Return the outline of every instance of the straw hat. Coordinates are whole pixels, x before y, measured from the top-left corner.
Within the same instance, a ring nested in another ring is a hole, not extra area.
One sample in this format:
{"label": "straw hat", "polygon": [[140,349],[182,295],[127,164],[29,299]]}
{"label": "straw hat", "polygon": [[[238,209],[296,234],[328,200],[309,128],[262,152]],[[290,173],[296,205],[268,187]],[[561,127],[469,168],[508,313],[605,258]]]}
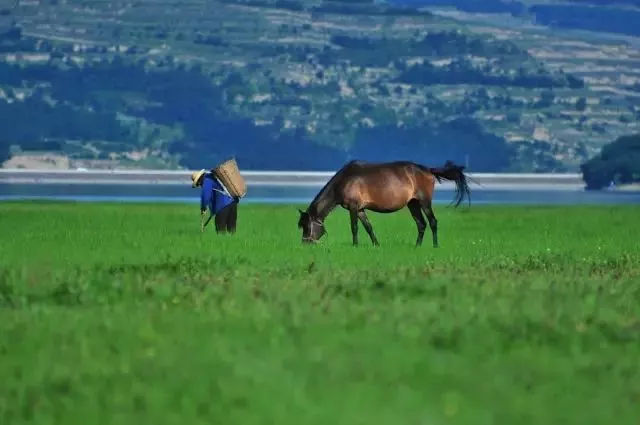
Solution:
{"label": "straw hat", "polygon": [[206,173],[205,169],[201,169],[200,171],[193,172],[191,176],[192,183],[192,187],[196,188],[198,182],[202,176]]}

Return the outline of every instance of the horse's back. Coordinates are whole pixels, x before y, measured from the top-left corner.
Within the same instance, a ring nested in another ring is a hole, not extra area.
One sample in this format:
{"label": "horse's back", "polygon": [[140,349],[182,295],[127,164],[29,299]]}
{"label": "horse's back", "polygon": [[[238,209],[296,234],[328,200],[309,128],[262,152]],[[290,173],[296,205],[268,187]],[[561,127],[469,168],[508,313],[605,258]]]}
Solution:
{"label": "horse's back", "polygon": [[406,161],[380,162],[371,162],[363,160],[351,160],[342,167],[339,172],[343,170],[352,169],[374,169],[381,168],[379,169],[388,168],[394,168],[413,164],[412,162]]}
{"label": "horse's back", "polygon": [[342,174],[346,176],[359,177],[369,177],[376,178],[378,177],[393,176],[404,179],[405,175],[409,179],[417,174],[421,174],[428,172],[428,168],[422,166],[413,162],[407,161],[379,162],[375,163],[361,160],[353,160],[346,164],[337,174]]}
{"label": "horse's back", "polygon": [[428,176],[423,173],[416,164],[408,161],[401,161],[381,163],[372,163],[364,161],[351,161],[343,167],[343,171],[336,183],[346,204],[382,212],[394,211],[405,206],[408,201],[416,196],[418,192],[422,193],[427,191]]}

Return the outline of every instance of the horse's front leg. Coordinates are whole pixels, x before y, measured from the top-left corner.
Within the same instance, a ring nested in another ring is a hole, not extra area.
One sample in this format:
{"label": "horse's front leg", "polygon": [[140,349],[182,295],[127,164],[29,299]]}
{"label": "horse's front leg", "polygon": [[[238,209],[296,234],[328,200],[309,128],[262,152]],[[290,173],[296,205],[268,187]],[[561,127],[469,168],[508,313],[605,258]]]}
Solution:
{"label": "horse's front leg", "polygon": [[372,225],[369,221],[367,216],[364,210],[363,210],[358,213],[358,217],[362,223],[370,237],[373,244],[374,245],[378,247],[379,243],[373,231]]}
{"label": "horse's front leg", "polygon": [[358,240],[357,236],[358,230],[358,214],[356,210],[350,210],[351,232],[352,230],[353,245],[356,246],[358,245]]}

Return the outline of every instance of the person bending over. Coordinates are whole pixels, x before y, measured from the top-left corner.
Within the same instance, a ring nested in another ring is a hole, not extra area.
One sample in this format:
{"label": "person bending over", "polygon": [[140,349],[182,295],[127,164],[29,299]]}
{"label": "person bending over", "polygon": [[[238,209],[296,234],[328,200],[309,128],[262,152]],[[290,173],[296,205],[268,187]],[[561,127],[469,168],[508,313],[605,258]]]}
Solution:
{"label": "person bending over", "polygon": [[[217,233],[235,233],[237,220],[237,206],[239,199],[231,196],[213,173],[203,170],[192,173],[192,188],[201,187],[201,201],[200,205],[201,217],[201,232],[204,232],[206,226],[214,215],[215,217],[215,227]],[[210,216],[206,218],[207,208]]]}

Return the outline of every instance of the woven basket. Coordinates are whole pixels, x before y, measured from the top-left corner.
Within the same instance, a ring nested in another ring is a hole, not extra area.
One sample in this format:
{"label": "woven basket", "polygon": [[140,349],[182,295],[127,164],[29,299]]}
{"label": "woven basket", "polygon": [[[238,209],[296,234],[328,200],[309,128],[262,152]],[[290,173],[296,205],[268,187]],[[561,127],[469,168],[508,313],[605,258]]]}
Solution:
{"label": "woven basket", "polygon": [[225,187],[228,190],[229,194],[235,197],[242,198],[247,194],[247,188],[245,180],[240,173],[237,164],[236,160],[233,158],[224,162],[212,170],[212,171]]}

